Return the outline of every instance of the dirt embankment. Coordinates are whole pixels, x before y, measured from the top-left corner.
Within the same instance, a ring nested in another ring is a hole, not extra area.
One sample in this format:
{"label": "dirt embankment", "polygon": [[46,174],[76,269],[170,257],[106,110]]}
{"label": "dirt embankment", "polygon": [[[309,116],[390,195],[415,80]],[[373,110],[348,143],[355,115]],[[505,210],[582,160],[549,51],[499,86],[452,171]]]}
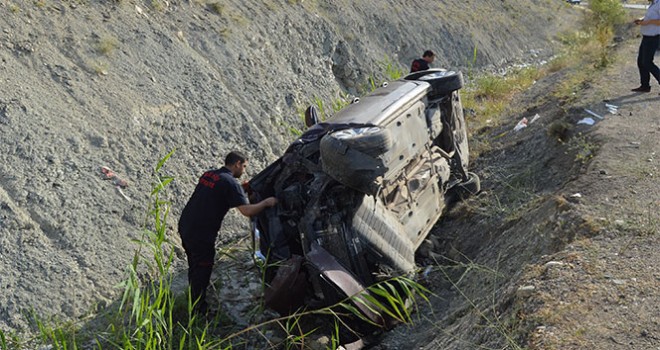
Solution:
{"label": "dirt embankment", "polygon": [[[297,111],[318,97],[329,106],[340,90],[358,94],[370,75],[381,75],[383,62],[388,60],[405,70],[411,60],[430,47],[440,56],[435,66],[475,68],[551,56],[552,37],[576,21],[579,11],[558,1],[542,0],[443,1],[412,4],[408,1],[338,1],[267,1],[261,2],[225,1],[207,5],[202,1],[0,1],[0,246],[0,328],[20,331],[28,325],[22,311],[33,308],[36,313],[72,320],[114,301],[118,292],[113,287],[122,277],[144,223],[152,170],[159,158],[176,148],[165,170],[177,178],[171,189],[173,226],[201,170],[217,166],[226,152],[237,147],[251,154],[253,170],[260,169],[275,158],[292,137],[289,128],[301,125]],[[245,220],[231,215],[222,231],[228,240],[245,233]],[[127,186],[100,172],[103,165],[112,170]],[[182,268],[181,256],[177,258],[177,267]]]}
{"label": "dirt embankment", "polygon": [[[423,305],[415,327],[393,331],[377,348],[464,349],[488,348],[527,349],[657,349],[660,345],[660,288],[658,234],[660,230],[660,188],[657,181],[660,126],[657,111],[660,88],[654,80],[651,94],[631,93],[630,89],[639,85],[636,62],[638,44],[637,28],[630,28],[611,50],[613,65],[572,89],[576,93],[566,101],[552,97],[565,80],[561,71],[540,80],[511,105],[516,112],[504,124],[484,131],[492,149],[477,159],[474,170],[481,174],[483,192],[478,196],[456,206],[439,223],[434,234],[438,247],[436,261],[425,261],[433,267],[427,278],[434,292],[430,305]],[[522,117],[532,120],[538,114],[540,118],[517,133],[511,130]],[[592,118],[595,125],[577,124],[586,118]]]}

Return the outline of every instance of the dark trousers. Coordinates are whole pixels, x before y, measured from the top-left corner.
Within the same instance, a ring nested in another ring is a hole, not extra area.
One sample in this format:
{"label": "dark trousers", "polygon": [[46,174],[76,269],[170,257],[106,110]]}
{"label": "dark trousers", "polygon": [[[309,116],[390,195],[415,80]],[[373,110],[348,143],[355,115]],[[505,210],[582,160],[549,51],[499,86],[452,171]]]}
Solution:
{"label": "dark trousers", "polygon": [[214,262],[215,248],[213,244],[198,242],[189,242],[183,241],[183,247],[187,255],[188,267],[188,279],[190,287],[191,297],[192,302],[196,303],[194,310],[200,312],[205,312],[207,308],[206,297],[206,291],[209,284]]}
{"label": "dark trousers", "polygon": [[653,62],[656,51],[658,49],[660,42],[660,35],[655,36],[643,36],[640,46],[637,60],[640,76],[641,87],[650,87],[650,75],[653,75],[656,80],[660,83],[660,69]]}

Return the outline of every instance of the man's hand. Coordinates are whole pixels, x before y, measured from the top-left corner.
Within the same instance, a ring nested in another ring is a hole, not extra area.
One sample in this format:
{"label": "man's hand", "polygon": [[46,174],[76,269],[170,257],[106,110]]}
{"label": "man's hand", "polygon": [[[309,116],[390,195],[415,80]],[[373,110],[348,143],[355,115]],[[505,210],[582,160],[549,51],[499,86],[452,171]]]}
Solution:
{"label": "man's hand", "polygon": [[276,205],[278,202],[277,198],[273,197],[269,197],[264,200],[264,204],[268,207],[272,207]]}
{"label": "man's hand", "polygon": [[249,204],[238,206],[237,208],[242,215],[247,216],[252,216],[257,215],[264,209],[268,207],[272,207],[276,205],[279,201],[274,197],[269,197],[255,204]]}
{"label": "man's hand", "polygon": [[641,25],[643,21],[643,18],[638,18],[634,20],[634,24],[639,25]]}

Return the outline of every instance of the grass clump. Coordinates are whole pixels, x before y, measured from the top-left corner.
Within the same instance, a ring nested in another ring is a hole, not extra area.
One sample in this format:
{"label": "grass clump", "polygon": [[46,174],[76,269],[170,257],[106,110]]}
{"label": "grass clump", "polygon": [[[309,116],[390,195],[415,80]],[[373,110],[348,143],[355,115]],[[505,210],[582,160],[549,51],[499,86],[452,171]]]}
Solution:
{"label": "grass clump", "polygon": [[536,81],[546,73],[538,67],[525,67],[512,70],[506,75],[488,74],[479,76],[473,79],[461,92],[461,96],[464,108],[474,114],[475,118],[470,121],[470,133],[473,134],[481,130],[486,127],[492,127],[501,124],[503,116],[509,106],[512,99],[519,93],[527,89],[536,82]]}
{"label": "grass clump", "polygon": [[559,120],[550,124],[547,130],[548,135],[553,139],[557,140],[560,142],[564,142],[568,139],[573,128],[572,124],[571,124],[564,120]]}
{"label": "grass clump", "polygon": [[217,14],[222,16],[224,14],[225,10],[225,6],[219,2],[214,2],[207,4],[208,8],[213,12]]}
{"label": "grass clump", "polygon": [[119,47],[119,41],[116,37],[112,36],[106,36],[99,38],[99,39],[97,43],[97,50],[103,55],[109,55]]}
{"label": "grass clump", "polygon": [[165,10],[167,6],[167,4],[161,0],[152,0],[151,3],[151,7],[155,10],[160,12]]}
{"label": "grass clump", "polygon": [[578,133],[578,135],[572,138],[567,142],[568,152],[575,154],[575,160],[584,164],[590,160],[595,154],[599,148],[599,145],[591,140],[585,135]]}

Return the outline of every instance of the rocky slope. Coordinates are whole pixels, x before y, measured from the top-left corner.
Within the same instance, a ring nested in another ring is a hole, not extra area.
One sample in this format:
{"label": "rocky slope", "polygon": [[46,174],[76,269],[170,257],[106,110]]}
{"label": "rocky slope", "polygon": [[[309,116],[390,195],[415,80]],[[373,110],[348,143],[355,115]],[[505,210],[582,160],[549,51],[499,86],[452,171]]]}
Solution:
{"label": "rocky slope", "polygon": [[[95,0],[47,1],[0,1],[0,261],[0,330],[21,330],[27,326],[25,311],[32,309],[38,314],[73,320],[115,300],[118,292],[112,287],[120,280],[136,246],[131,240],[139,237],[144,224],[154,165],[172,149],[177,149],[164,170],[177,178],[169,192],[174,205],[170,216],[172,228],[201,171],[218,166],[229,149],[244,149],[252,158],[252,173],[274,160],[293,137],[289,129],[302,127],[298,112],[317,98],[329,105],[342,92],[361,94],[370,76],[383,80],[383,66],[387,61],[406,71],[409,62],[429,47],[439,54],[435,66],[469,69],[503,66],[525,60],[539,60],[552,56],[552,39],[579,16],[579,11],[556,0],[406,1],[366,1],[268,0],[258,3],[232,0],[209,3],[202,0],[105,1]],[[245,220],[232,214],[222,228],[225,241],[245,234]],[[105,165],[126,184],[110,179],[100,171]],[[184,267],[180,255],[176,266]]]}

